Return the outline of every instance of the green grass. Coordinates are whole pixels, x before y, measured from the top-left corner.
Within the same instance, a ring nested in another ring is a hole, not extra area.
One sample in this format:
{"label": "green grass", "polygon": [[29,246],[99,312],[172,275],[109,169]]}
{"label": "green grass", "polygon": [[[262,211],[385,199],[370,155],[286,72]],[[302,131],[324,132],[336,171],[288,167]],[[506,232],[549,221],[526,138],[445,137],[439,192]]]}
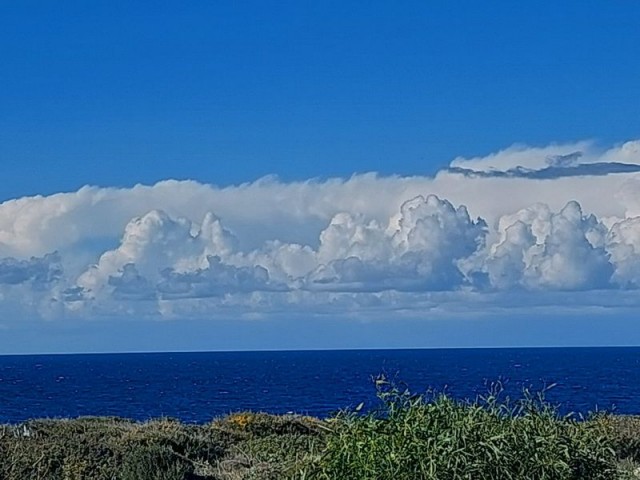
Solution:
{"label": "green grass", "polygon": [[563,418],[540,397],[533,397],[525,392],[524,398],[512,405],[508,401],[500,402],[496,391],[473,402],[461,402],[444,395],[430,397],[416,396],[384,383],[380,394],[385,406],[380,412],[364,415],[345,414],[337,419],[332,434],[328,436],[324,454],[318,466],[317,478],[352,480],[397,479],[459,480],[466,479],[494,479],[567,480],[588,479],[601,480],[618,478],[616,453],[605,426],[598,420],[583,422],[567,417]]}
{"label": "green grass", "polygon": [[115,418],[82,418],[71,420],[33,420],[20,425],[0,425],[0,479],[122,480],[234,480],[249,479],[424,480],[492,479],[507,480],[640,479],[640,417],[598,415],[585,420],[561,416],[540,396],[525,395],[518,401],[501,400],[498,389],[474,401],[459,401],[445,395],[415,396],[382,380],[377,383],[382,408],[370,413],[344,412],[326,420],[294,415],[277,416],[247,412],[230,415],[202,425],[187,425],[171,419],[162,419],[141,423]]}

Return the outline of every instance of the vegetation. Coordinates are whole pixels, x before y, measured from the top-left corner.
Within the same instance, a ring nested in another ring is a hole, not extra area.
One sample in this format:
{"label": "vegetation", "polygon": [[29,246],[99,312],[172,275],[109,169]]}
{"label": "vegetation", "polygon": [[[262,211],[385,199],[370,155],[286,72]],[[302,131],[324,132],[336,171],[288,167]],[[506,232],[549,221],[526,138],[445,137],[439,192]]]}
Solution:
{"label": "vegetation", "polygon": [[542,480],[607,479],[617,478],[616,456],[604,425],[597,419],[587,422],[579,422],[569,417],[559,418],[555,409],[545,403],[542,396],[533,397],[526,392],[524,398],[512,405],[507,401],[499,402],[500,388],[473,402],[457,402],[444,394],[426,399],[392,387],[379,393],[385,405],[381,412],[363,416],[350,414],[340,417],[332,434],[328,438],[321,466],[322,478],[372,480],[381,478],[432,479],[538,479]]}
{"label": "vegetation", "polygon": [[571,480],[576,479],[640,479],[640,417],[599,415],[586,419],[560,416],[542,397],[526,394],[516,402],[501,399],[499,388],[474,401],[457,401],[445,395],[415,396],[380,379],[377,384],[382,407],[372,412],[344,412],[326,420],[294,415],[276,416],[257,413],[238,413],[201,425],[187,425],[167,418],[141,423],[115,418],[82,418],[71,420],[34,420],[18,425],[0,426],[0,478],[8,480],[39,479],[151,480],[330,479],[350,480],[419,479],[432,480],[483,479]]}

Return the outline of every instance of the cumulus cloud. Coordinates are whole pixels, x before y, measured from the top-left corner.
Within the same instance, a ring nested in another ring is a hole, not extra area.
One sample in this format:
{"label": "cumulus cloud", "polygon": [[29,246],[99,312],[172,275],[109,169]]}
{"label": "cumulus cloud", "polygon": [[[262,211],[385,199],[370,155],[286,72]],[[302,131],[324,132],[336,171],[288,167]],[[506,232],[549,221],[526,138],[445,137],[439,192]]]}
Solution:
{"label": "cumulus cloud", "polygon": [[312,286],[327,288],[344,288],[347,284],[351,289],[444,290],[459,286],[464,278],[456,262],[475,252],[484,242],[486,224],[482,219],[472,220],[464,206],[456,208],[449,202],[432,195],[425,197],[419,196],[409,200],[402,205],[398,214],[391,217],[387,225],[383,226],[376,222],[341,214],[336,216],[321,234],[318,258],[322,263],[308,278]]}
{"label": "cumulus cloud", "polygon": [[[166,180],[151,186],[137,185],[131,188],[112,188],[84,187],[75,192],[15,199],[0,204],[0,255],[21,258],[44,255],[53,251],[76,253],[80,245],[90,249],[116,243],[125,227],[133,217],[141,217],[153,210],[163,211],[173,218],[187,218],[193,222],[201,222],[207,212],[214,212],[237,237],[243,249],[255,249],[272,240],[309,245],[318,242],[318,234],[337,213],[346,212],[385,222],[406,200],[421,195],[434,194],[457,205],[466,205],[473,217],[482,216],[490,226],[502,215],[542,201],[557,210],[571,200],[578,200],[584,209],[599,216],[625,218],[628,209],[640,214],[633,174],[560,178],[553,182],[533,182],[525,178],[464,178],[444,170],[433,177],[380,177],[374,174],[357,175],[347,179],[311,180],[286,183],[270,177],[248,184],[223,188],[191,181]],[[545,168],[550,157],[581,152],[580,163],[615,162],[640,165],[640,142],[634,141],[602,151],[590,141],[536,148],[518,146],[481,158],[453,160],[451,166],[481,171],[498,170],[520,167],[528,169]],[[600,191],[610,191],[614,197],[605,202],[601,201]]]}
{"label": "cumulus cloud", "polygon": [[19,321],[27,317],[32,317],[48,319],[58,317],[60,310],[55,299],[64,281],[64,272],[61,257],[55,252],[41,257],[33,257],[26,259],[19,259],[11,257],[0,258],[0,314],[5,320],[14,321]]}
{"label": "cumulus cloud", "polygon": [[433,177],[381,177],[370,173],[349,178],[284,183],[273,177],[225,189],[192,181],[168,181],[125,189],[86,187],[75,192],[13,200],[0,204],[0,294],[5,305],[37,304],[37,312],[51,308],[55,315],[190,315],[199,312],[249,312],[255,316],[266,312],[317,311],[366,311],[389,308],[422,312],[439,309],[434,295],[446,295],[449,310],[458,301],[485,304],[526,293],[555,301],[567,292],[623,292],[640,288],[640,167],[640,141],[633,141],[603,150],[591,142],[536,147],[514,146],[483,158],[459,159]]}
{"label": "cumulus cloud", "polygon": [[397,214],[388,219],[385,225],[361,216],[355,217],[348,213],[337,214],[319,235],[319,245],[316,251],[309,246],[273,242],[260,249],[247,252],[240,251],[235,236],[210,212],[198,226],[185,218],[173,218],[163,211],[154,210],[143,216],[132,219],[126,227],[119,246],[102,254],[98,262],[79,276],[77,285],[90,298],[113,295],[119,298],[194,298],[255,291],[281,291],[298,289],[323,290],[377,291],[386,289],[439,290],[454,288],[464,279],[455,262],[475,252],[483,243],[487,225],[481,220],[472,220],[464,206],[456,208],[449,202],[432,195],[427,197],[419,196],[404,203]]}
{"label": "cumulus cloud", "polygon": [[108,285],[114,287],[112,292],[115,298],[124,299],[149,299],[154,297],[154,291],[149,281],[144,277],[140,275],[135,264],[131,263],[127,263],[122,268],[117,275],[110,275],[108,278]]}
{"label": "cumulus cloud", "polygon": [[30,259],[22,260],[11,257],[0,258],[0,285],[18,285],[28,283],[37,288],[43,288],[59,279],[63,273],[59,254],[55,252],[41,257],[31,257]]}
{"label": "cumulus cloud", "polygon": [[607,249],[610,253],[612,262],[617,266],[613,278],[613,280],[623,288],[640,288],[640,217],[632,217],[619,222],[613,225],[607,235],[606,242]]}
{"label": "cumulus cloud", "polygon": [[604,240],[607,230],[593,215],[584,215],[579,204],[573,200],[557,213],[552,212],[545,204],[538,204],[500,219],[500,239],[479,257],[483,265],[481,269],[488,275],[489,284],[491,288],[506,289],[515,287],[531,289],[560,290],[582,290],[608,288],[614,270],[609,254],[604,248]]}
{"label": "cumulus cloud", "polygon": [[233,249],[236,240],[231,233],[223,228],[219,219],[213,214],[209,212],[205,215],[200,225],[195,224],[185,217],[172,218],[162,210],[153,210],[142,216],[134,218],[127,224],[119,246],[102,254],[96,264],[91,266],[78,278],[77,285],[92,296],[100,295],[105,286],[114,286],[116,293],[145,297],[151,296],[154,285],[168,269],[175,275],[182,273],[210,267],[210,259],[229,255]]}
{"label": "cumulus cloud", "polygon": [[194,271],[178,272],[172,269],[168,269],[162,272],[163,281],[159,283],[158,289],[163,299],[176,298],[202,298],[214,296],[222,296],[232,293],[250,293],[258,291],[271,291],[286,290],[286,286],[270,282],[268,270],[262,266],[256,265],[249,267],[239,267],[223,263],[219,256],[207,256],[208,265],[204,268],[199,268]]}

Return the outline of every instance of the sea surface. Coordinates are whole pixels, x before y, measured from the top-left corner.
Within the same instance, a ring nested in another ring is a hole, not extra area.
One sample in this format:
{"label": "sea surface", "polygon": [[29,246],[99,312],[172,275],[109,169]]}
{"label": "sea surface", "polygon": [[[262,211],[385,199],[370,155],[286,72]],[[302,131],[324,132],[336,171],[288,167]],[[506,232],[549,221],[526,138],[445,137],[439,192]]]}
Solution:
{"label": "sea surface", "polygon": [[323,417],[365,401],[365,407],[374,408],[377,403],[373,378],[382,374],[417,393],[423,393],[430,389],[445,391],[458,398],[471,398],[487,392],[487,385],[499,380],[505,384],[505,393],[516,398],[524,386],[536,391],[554,384],[546,393],[547,400],[559,405],[562,412],[588,413],[597,409],[627,414],[640,414],[640,348],[553,348],[312,351],[211,353],[158,353],[0,356],[0,423],[18,423],[30,418],[99,415],[119,416],[140,420],[163,416],[201,423],[231,412],[248,410],[275,413],[295,412]]}

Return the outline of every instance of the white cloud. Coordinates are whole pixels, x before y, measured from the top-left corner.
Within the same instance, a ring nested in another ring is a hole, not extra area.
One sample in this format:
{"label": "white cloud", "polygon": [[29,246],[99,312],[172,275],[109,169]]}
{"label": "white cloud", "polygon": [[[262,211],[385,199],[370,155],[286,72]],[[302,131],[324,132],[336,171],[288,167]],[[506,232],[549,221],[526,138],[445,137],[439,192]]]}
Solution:
{"label": "white cloud", "polygon": [[472,221],[464,207],[456,208],[451,204],[434,196],[418,197],[405,202],[398,213],[384,224],[346,213],[337,214],[321,233],[317,252],[309,246],[272,242],[260,249],[247,252],[240,251],[235,238],[212,213],[208,213],[199,227],[186,218],[172,218],[163,211],[154,210],[129,222],[118,247],[102,254],[98,262],[79,276],[77,283],[87,298],[99,298],[112,295],[124,299],[178,298],[216,296],[241,292],[305,289],[318,290],[379,290],[384,289],[441,290],[458,286],[463,278],[455,262],[473,253],[483,242],[486,225],[480,220]]}
{"label": "white cloud", "polygon": [[321,265],[308,277],[312,285],[335,289],[346,288],[367,291],[385,289],[410,290],[441,290],[455,288],[461,284],[463,276],[457,265],[457,261],[469,256],[484,244],[486,226],[483,220],[471,221],[465,206],[455,208],[452,204],[433,195],[416,197],[403,203],[398,214],[391,217],[384,227],[374,220],[356,219],[348,214],[338,214],[321,234],[318,255]]}
{"label": "white cloud", "polygon": [[516,144],[498,152],[482,157],[476,157],[468,159],[463,157],[458,157],[451,162],[451,167],[463,168],[486,172],[495,171],[505,171],[520,167],[528,169],[542,169],[549,166],[569,167],[578,164],[605,163],[619,163],[640,164],[640,141],[636,140],[606,149],[599,148],[592,140],[566,144],[556,144],[540,147],[530,147],[526,145]]}
{"label": "white cloud", "polygon": [[[558,179],[556,183],[524,179],[486,178],[469,179],[442,171],[435,177],[379,177],[374,174],[357,175],[351,178],[284,183],[274,178],[266,178],[253,183],[221,188],[192,181],[167,180],[151,186],[138,185],[127,189],[85,187],[76,192],[62,193],[45,197],[27,197],[0,203],[0,255],[21,257],[40,256],[53,251],[74,251],[79,244],[104,243],[105,239],[116,241],[132,218],[142,216],[153,210],[162,210],[175,219],[181,217],[200,223],[207,212],[214,212],[237,236],[243,249],[256,249],[269,240],[309,244],[318,240],[318,234],[337,213],[346,212],[383,222],[396,213],[405,201],[420,195],[434,194],[457,205],[466,205],[473,217],[482,216],[491,226],[501,216],[543,201],[556,211],[570,200],[577,200],[585,210],[602,217],[624,218],[629,210],[640,213],[636,192],[639,175],[626,174]],[[549,156],[582,151],[581,161],[619,161],[640,163],[638,142],[631,142],[603,151],[587,141],[573,144],[540,148],[513,147],[500,153],[501,165],[531,168],[546,164]],[[491,154],[486,159],[456,160],[455,165],[494,165]],[[615,197],[602,202],[602,191]]]}
{"label": "white cloud", "polygon": [[591,141],[532,148],[518,145],[483,158],[455,159],[451,166],[483,172],[583,168],[570,176],[527,177],[471,176],[442,171],[434,177],[380,177],[370,173],[346,179],[284,183],[269,177],[254,183],[222,188],[190,181],[168,181],[125,189],[86,187],[76,192],[13,200],[0,204],[0,289],[4,305],[25,306],[42,316],[143,315],[195,314],[202,309],[215,316],[216,312],[243,312],[255,315],[278,312],[362,311],[373,309],[420,312],[438,309],[435,291],[446,295],[449,312],[457,300],[487,306],[523,292],[539,295],[542,303],[556,301],[563,292],[640,289],[640,173],[610,173],[605,165],[640,164],[640,142],[635,141],[603,150]]}
{"label": "white cloud", "polygon": [[640,288],[640,217],[633,217],[614,224],[608,233],[606,241],[607,249],[610,253],[612,262],[616,265],[616,270],[612,279],[623,288]]}
{"label": "white cloud", "polygon": [[604,241],[607,231],[605,226],[592,215],[585,216],[577,202],[572,201],[555,214],[545,204],[539,204],[502,218],[499,223],[500,239],[484,253],[478,256],[483,265],[482,270],[488,274],[489,283],[492,288],[505,289],[517,287],[529,289],[560,290],[581,290],[609,288],[614,266],[609,262],[609,255],[604,248]]}
{"label": "white cloud", "polygon": [[118,293],[147,296],[152,295],[153,285],[159,281],[163,272],[168,269],[177,274],[209,267],[211,255],[228,256],[234,248],[236,240],[231,233],[223,228],[219,219],[210,212],[206,213],[201,224],[197,225],[185,218],[180,217],[173,219],[162,210],[153,210],[143,216],[132,219],[126,226],[119,246],[115,249],[103,253],[96,264],[89,267],[78,279],[77,284],[92,297],[98,296],[107,285],[115,286]]}
{"label": "white cloud", "polygon": [[451,162],[451,166],[472,169],[478,171],[488,171],[497,170],[504,171],[519,167],[538,169],[546,167],[551,162],[559,157],[564,157],[580,152],[584,160],[596,159],[599,155],[593,142],[585,141],[572,144],[554,144],[542,147],[530,147],[526,145],[517,144],[495,153],[482,157],[476,157],[468,159],[463,157],[458,157]]}

